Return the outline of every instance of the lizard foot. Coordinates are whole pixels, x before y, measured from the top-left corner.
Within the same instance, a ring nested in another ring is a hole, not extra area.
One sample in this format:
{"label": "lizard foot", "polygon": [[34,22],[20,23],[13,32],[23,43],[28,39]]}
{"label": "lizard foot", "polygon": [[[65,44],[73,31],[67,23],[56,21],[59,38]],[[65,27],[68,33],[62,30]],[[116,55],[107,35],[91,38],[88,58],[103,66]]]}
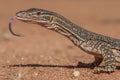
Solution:
{"label": "lizard foot", "polygon": [[94,70],[95,75],[97,72],[97,74],[103,72],[110,73],[114,72],[116,67],[114,66],[98,66],[100,67],[95,67]]}

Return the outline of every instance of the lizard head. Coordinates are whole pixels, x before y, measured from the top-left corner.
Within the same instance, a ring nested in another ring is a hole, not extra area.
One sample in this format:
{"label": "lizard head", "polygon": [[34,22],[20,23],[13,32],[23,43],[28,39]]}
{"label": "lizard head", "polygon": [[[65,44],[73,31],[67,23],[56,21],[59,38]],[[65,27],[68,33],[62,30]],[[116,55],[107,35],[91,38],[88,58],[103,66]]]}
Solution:
{"label": "lizard head", "polygon": [[51,20],[52,22],[54,12],[51,12],[46,10],[34,8],[32,8],[27,10],[21,11],[20,11],[16,13],[17,19],[25,22],[34,23],[43,24],[47,24],[51,23]]}
{"label": "lizard head", "polygon": [[[12,30],[11,25],[14,19],[16,19],[20,20],[24,22],[31,23],[39,24],[47,28],[55,30],[59,30],[57,29],[56,28],[55,24],[57,23],[55,23],[57,20],[57,18],[61,18],[59,19],[63,18],[63,17],[54,12],[46,10],[34,8],[31,8],[31,9],[20,11],[16,13],[16,16],[12,17],[9,24],[9,29],[12,34],[16,36],[19,36],[19,34],[15,34]],[[60,30],[63,31],[65,30]],[[61,27],[60,29],[62,29]],[[58,28],[58,25],[57,26]]]}

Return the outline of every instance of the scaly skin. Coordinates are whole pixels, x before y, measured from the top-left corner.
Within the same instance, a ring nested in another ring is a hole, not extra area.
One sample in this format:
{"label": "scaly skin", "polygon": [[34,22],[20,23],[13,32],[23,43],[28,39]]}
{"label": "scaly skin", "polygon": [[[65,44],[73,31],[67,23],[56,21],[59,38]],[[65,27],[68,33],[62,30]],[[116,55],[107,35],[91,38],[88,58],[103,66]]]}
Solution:
{"label": "scaly skin", "polygon": [[[92,63],[95,67],[95,72],[111,72],[115,71],[116,66],[115,64],[116,62],[120,62],[120,40],[118,39],[113,38],[99,34],[89,31],[75,24],[68,20],[64,17],[54,12],[52,12],[47,10],[32,8],[27,10],[26,10],[16,13],[17,19],[21,20],[22,21],[37,24],[44,26],[46,28],[50,29],[59,33],[67,37],[68,38],[77,46],[88,53],[93,55],[95,57],[95,61]],[[104,63],[104,65],[103,66],[99,66],[103,61]]]}

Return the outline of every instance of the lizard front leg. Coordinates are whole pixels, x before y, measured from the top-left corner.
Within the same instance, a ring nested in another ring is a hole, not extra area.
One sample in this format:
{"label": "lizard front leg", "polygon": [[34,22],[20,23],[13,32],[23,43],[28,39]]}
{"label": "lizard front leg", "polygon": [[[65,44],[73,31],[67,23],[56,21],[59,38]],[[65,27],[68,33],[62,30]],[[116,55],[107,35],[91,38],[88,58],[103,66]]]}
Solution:
{"label": "lizard front leg", "polygon": [[104,49],[103,57],[103,61],[105,64],[105,66],[100,66],[95,68],[95,73],[106,72],[110,73],[115,71],[116,67],[115,62],[115,57],[112,51],[108,49],[106,49],[105,51]]}

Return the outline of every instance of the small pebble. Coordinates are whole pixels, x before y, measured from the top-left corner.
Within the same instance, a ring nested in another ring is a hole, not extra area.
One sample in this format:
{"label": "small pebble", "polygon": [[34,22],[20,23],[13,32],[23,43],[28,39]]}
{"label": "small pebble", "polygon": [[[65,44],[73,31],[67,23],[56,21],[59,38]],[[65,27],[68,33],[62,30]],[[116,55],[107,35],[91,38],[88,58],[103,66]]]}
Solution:
{"label": "small pebble", "polygon": [[24,57],[21,57],[21,60],[24,60]]}
{"label": "small pebble", "polygon": [[7,59],[6,63],[10,63],[9,59],[8,61]]}
{"label": "small pebble", "polygon": [[38,76],[38,73],[34,73],[35,76]]}
{"label": "small pebble", "polygon": [[74,71],[73,74],[76,78],[77,77],[80,75],[80,72],[78,71]]}

